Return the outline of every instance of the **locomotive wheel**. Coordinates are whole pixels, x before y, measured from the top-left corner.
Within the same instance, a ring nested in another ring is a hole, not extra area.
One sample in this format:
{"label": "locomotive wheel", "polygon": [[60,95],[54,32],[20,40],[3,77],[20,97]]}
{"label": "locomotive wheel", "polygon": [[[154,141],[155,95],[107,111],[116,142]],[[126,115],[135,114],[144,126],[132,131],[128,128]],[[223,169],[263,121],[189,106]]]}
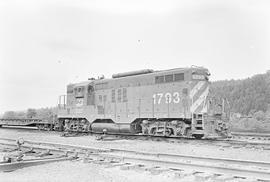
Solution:
{"label": "locomotive wheel", "polygon": [[145,135],[149,134],[148,131],[148,129],[147,128],[143,128],[142,130],[142,134]]}
{"label": "locomotive wheel", "polygon": [[154,127],[150,129],[149,135],[154,136],[164,136],[164,132],[160,131],[157,127]]}
{"label": "locomotive wheel", "polygon": [[164,136],[169,137],[172,133],[173,132],[169,129],[166,129],[165,133],[164,131]]}
{"label": "locomotive wheel", "polygon": [[149,135],[153,135],[153,136],[157,135],[157,131],[156,133],[157,128],[155,127],[154,127],[150,129]]}
{"label": "locomotive wheel", "polygon": [[49,131],[50,131],[50,126],[47,124],[44,125],[44,130]]}
{"label": "locomotive wheel", "polygon": [[75,131],[75,126],[76,125],[72,124],[70,126],[70,131]]}
{"label": "locomotive wheel", "polygon": [[45,126],[43,125],[38,125],[38,130],[45,130]]}
{"label": "locomotive wheel", "polygon": [[176,135],[179,136],[186,136],[187,128],[186,124],[182,121],[178,121],[176,128]]}
{"label": "locomotive wheel", "polygon": [[173,132],[172,131],[170,128],[166,128],[166,131],[163,130],[163,131],[158,130],[157,127],[154,127],[150,129],[149,135],[156,136],[164,136],[168,137],[172,135]]}
{"label": "locomotive wheel", "polygon": [[76,123],[74,126],[73,124],[73,131],[78,132],[79,131],[79,127]]}

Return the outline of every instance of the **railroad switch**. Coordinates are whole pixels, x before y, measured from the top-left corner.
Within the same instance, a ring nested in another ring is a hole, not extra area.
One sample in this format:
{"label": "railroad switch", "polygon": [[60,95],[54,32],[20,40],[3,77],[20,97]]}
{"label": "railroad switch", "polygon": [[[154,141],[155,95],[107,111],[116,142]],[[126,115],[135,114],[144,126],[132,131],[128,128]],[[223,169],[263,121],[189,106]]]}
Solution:
{"label": "railroad switch", "polygon": [[50,149],[47,150],[41,153],[36,155],[36,157],[44,157],[49,155],[53,155],[49,152],[51,152]]}
{"label": "railroad switch", "polygon": [[22,138],[20,138],[16,140],[17,150],[21,150],[21,146],[24,144],[24,139]]}

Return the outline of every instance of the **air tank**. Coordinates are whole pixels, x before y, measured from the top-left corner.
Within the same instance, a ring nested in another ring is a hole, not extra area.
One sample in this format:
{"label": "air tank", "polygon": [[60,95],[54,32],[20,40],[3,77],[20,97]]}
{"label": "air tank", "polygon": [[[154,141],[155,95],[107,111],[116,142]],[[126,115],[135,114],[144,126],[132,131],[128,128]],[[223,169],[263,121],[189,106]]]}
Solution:
{"label": "air tank", "polygon": [[101,132],[99,133],[103,132],[103,131],[105,128],[108,133],[131,133],[130,126],[130,124],[124,124],[108,123],[94,123],[91,125],[92,131],[97,132]]}

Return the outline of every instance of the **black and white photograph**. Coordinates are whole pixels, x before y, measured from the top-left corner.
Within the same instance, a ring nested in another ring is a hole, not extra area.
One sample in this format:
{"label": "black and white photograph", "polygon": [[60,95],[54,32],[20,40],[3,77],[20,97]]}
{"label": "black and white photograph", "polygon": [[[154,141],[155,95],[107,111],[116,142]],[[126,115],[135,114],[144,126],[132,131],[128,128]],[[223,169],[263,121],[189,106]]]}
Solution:
{"label": "black and white photograph", "polygon": [[266,0],[0,0],[0,182],[173,182],[270,182],[270,1]]}

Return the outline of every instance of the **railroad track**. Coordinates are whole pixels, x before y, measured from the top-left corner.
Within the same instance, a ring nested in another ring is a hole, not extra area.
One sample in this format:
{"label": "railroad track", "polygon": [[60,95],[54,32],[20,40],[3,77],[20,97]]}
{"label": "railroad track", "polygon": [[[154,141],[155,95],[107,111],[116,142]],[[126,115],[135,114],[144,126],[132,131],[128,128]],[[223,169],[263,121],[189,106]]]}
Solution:
{"label": "railroad track", "polygon": [[[141,135],[123,134],[122,135],[116,134],[107,134],[106,136],[102,136],[102,134],[100,133],[91,133],[93,134],[99,136],[97,137],[104,137],[104,141],[106,138],[113,139],[117,139],[138,140],[147,140],[159,142],[178,143],[180,143],[193,142],[197,144],[198,142],[203,145],[213,145],[220,146],[226,148],[230,148],[228,147],[235,148],[246,148],[264,150],[270,150],[270,140],[265,141],[243,140],[232,137],[233,138],[221,139],[222,138],[210,139],[198,140],[194,138],[178,137],[174,137],[154,136]],[[76,135],[80,137],[80,134]]]}
{"label": "railroad track", "polygon": [[[263,133],[245,132],[231,132],[231,133],[233,140],[246,139],[253,141],[257,140],[262,141],[269,141],[270,143],[270,133]],[[48,132],[56,132],[58,133],[60,131],[44,130],[40,130],[36,127],[18,126],[6,126],[3,128],[8,129],[12,129],[29,130],[43,132],[41,131]],[[122,136],[120,135],[127,136],[133,136],[140,137],[145,137],[145,135],[136,134],[118,133],[116,134],[109,134],[111,135],[115,135]],[[194,138],[180,137],[173,137],[155,136],[150,136],[152,137],[161,138],[159,137],[166,138],[181,139],[198,140]],[[89,134],[99,134],[101,133],[95,132],[89,132]],[[223,139],[213,138],[213,140],[221,140]],[[205,140],[209,140],[209,139],[203,139]],[[211,138],[210,139],[211,140],[212,140]]]}
{"label": "railroad track", "polygon": [[[34,150],[41,150],[45,151],[49,150],[53,153],[72,156],[75,155],[78,160],[83,160],[84,162],[97,163],[102,165],[106,165],[106,167],[114,167],[119,166],[123,169],[132,169],[150,171],[155,173],[164,172],[173,172],[180,176],[193,175],[199,178],[206,179],[212,179],[216,180],[225,178],[228,179],[246,179],[248,182],[251,179],[261,181],[270,180],[270,163],[259,161],[244,161],[231,159],[221,158],[203,157],[187,155],[180,155],[160,153],[152,153],[137,151],[108,148],[95,148],[87,146],[70,145],[58,143],[54,143],[33,141],[25,141],[22,147]],[[0,144],[3,146],[16,147],[15,141],[17,140],[5,138],[0,138]]]}
{"label": "railroad track", "polygon": [[244,132],[232,132],[232,135],[234,139],[238,140],[242,140],[257,141],[269,141],[270,143],[270,134],[268,133],[260,133]]}
{"label": "railroad track", "polygon": [[[259,134],[261,135],[251,137],[248,135],[249,136],[244,136],[240,135],[243,133],[233,133],[232,132],[233,136],[232,138],[227,138],[223,139],[219,138],[211,139],[198,140],[193,138],[179,137],[174,137],[154,136],[150,136],[135,134],[137,135],[131,134],[108,134],[103,138],[107,139],[118,140],[116,139],[137,140],[144,140],[142,141],[148,140],[158,142],[178,143],[180,144],[188,142],[190,143],[195,142],[193,143],[198,144],[198,142],[203,145],[215,145],[224,148],[240,148],[263,150],[270,150],[270,137],[268,137],[268,135]],[[101,133],[79,133],[73,132],[66,136],[67,137],[78,137],[86,135],[93,135],[97,136],[97,138],[103,137]],[[45,131],[31,130],[31,132],[35,132],[52,133],[56,134],[60,133],[61,137],[64,134],[56,131]],[[28,129],[26,128],[21,131],[27,131]],[[257,137],[263,138],[264,139],[257,139]]]}

